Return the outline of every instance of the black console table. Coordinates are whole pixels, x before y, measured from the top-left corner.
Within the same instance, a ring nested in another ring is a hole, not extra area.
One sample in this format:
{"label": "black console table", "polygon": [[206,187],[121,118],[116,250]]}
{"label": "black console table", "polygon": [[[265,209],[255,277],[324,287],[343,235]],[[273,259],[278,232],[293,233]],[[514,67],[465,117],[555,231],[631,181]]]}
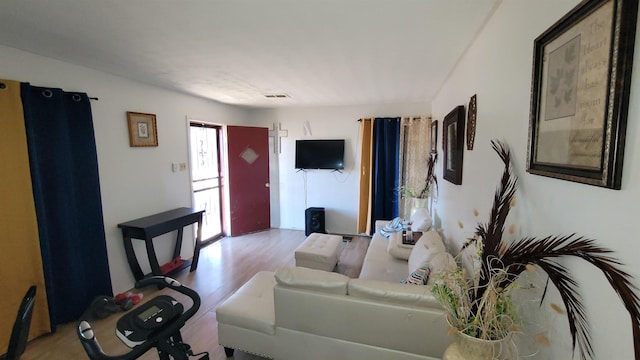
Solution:
{"label": "black console table", "polygon": [[132,245],[132,238],[140,239],[145,241],[147,253],[152,272],[152,275],[164,275],[160,269],[153,244],[153,238],[166,233],[177,230],[177,237],[173,255],[174,259],[180,256],[180,251],[182,243],[183,227],[197,222],[198,226],[193,258],[192,258],[190,271],[194,271],[197,267],[201,245],[202,217],[204,210],[197,210],[190,208],[183,207],[119,224],[118,227],[122,229],[124,245],[128,262],[136,281],[145,277],[141,269]]}

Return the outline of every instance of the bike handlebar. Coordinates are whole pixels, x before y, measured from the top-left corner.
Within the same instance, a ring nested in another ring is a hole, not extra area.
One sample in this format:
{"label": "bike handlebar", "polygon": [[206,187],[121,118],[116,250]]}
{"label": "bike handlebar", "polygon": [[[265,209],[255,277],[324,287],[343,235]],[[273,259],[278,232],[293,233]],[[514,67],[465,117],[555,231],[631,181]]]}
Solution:
{"label": "bike handlebar", "polygon": [[192,306],[186,311],[181,314],[177,319],[155,333],[152,339],[149,339],[144,343],[134,347],[131,351],[121,355],[111,356],[104,353],[89,322],[85,320],[80,321],[77,328],[77,334],[82,344],[90,359],[95,360],[129,360],[136,359],[149,350],[157,345],[158,341],[169,337],[181,328],[187,320],[195,314],[201,305],[201,301],[198,293],[191,289],[184,286],[179,282],[173,278],[162,276],[152,276],[136,282],[135,287],[140,288],[152,285],[156,285],[162,287],[168,287],[191,298],[193,302]]}

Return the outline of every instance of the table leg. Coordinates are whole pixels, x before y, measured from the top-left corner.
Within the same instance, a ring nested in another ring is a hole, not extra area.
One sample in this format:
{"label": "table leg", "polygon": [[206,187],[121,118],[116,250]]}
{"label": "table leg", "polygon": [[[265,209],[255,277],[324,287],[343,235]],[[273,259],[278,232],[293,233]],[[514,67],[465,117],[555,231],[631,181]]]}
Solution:
{"label": "table leg", "polygon": [[195,270],[196,270],[198,264],[200,248],[201,248],[202,223],[202,214],[201,212],[197,222],[198,226],[197,231],[196,241],[194,249],[194,253],[190,270],[191,272]]}
{"label": "table leg", "polygon": [[143,279],[144,275],[140,267],[135,254],[131,241],[131,237],[124,235],[123,234],[123,238],[126,256],[133,275],[136,281]]}
{"label": "table leg", "polygon": [[152,238],[146,238],[145,241],[147,253],[151,269],[153,275],[159,275],[159,276],[163,275],[158,262],[155,251]]}
{"label": "table leg", "polygon": [[175,259],[180,256],[181,248],[182,244],[183,232],[183,227],[181,227],[177,229],[177,235],[176,242],[173,255],[173,259]]}

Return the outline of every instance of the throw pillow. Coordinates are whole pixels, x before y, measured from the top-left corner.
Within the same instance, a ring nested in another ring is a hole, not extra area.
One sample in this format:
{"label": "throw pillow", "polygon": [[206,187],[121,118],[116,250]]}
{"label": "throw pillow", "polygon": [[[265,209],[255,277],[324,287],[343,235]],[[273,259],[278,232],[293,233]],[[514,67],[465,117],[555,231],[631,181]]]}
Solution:
{"label": "throw pillow", "polygon": [[446,252],[446,249],[442,240],[438,232],[434,230],[425,232],[421,240],[424,239],[424,246],[430,251],[434,254],[441,252]]}
{"label": "throw pillow", "polygon": [[275,278],[277,283],[282,286],[305,289],[334,294],[343,295],[347,295],[347,284],[350,278],[342,274],[320,270],[301,267],[281,267],[275,273]]}
{"label": "throw pillow", "polygon": [[436,277],[435,275],[445,272],[454,272],[457,268],[457,264],[455,260],[452,255],[446,252],[443,252],[436,254],[430,259],[428,263],[432,277],[428,281],[431,285]]}
{"label": "throw pillow", "polygon": [[416,242],[408,260],[408,273],[412,273],[422,266],[428,263],[432,256],[438,253],[447,251],[439,235],[436,231],[431,230],[422,234],[420,239]]}
{"label": "throw pillow", "polygon": [[432,293],[430,287],[424,286],[409,286],[400,282],[394,282],[375,280],[360,279],[356,278],[349,281],[348,288],[348,293],[350,297],[375,300],[389,303],[423,307],[438,308],[442,306],[435,298]]}
{"label": "throw pillow", "polygon": [[430,271],[429,266],[425,265],[417,269],[409,275],[406,279],[402,281],[403,284],[420,285],[426,285],[428,281]]}

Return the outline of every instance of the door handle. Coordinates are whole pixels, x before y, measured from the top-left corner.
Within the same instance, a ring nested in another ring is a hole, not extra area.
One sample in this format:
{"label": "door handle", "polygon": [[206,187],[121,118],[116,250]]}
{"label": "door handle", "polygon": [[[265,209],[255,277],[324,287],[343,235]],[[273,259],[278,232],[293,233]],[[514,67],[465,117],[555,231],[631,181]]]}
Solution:
{"label": "door handle", "polygon": [[270,183],[266,182],[268,183],[265,183],[265,187],[268,188],[270,187]]}

